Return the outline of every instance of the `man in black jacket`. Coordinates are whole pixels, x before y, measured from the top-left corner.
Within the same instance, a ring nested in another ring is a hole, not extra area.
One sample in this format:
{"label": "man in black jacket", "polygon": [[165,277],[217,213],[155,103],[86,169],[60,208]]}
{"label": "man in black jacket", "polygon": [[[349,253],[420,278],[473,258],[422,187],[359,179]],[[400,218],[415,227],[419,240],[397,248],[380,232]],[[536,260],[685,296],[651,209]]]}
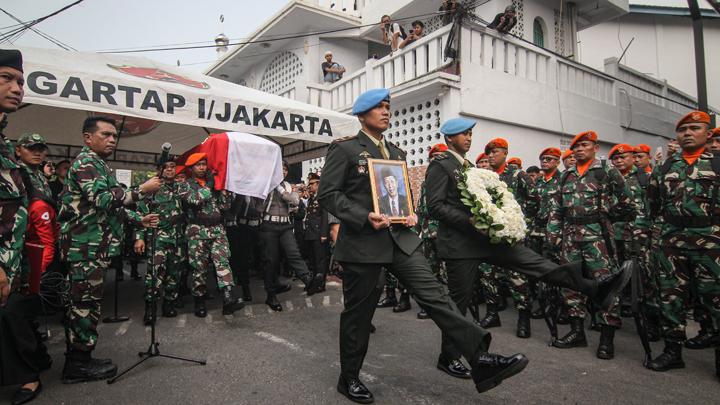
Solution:
{"label": "man in black jacket", "polygon": [[322,206],[342,221],[333,257],[343,266],[344,309],[340,321],[340,340],[341,374],[336,389],[350,400],[361,403],[373,403],[373,395],[359,379],[360,369],[367,351],[371,322],[381,290],[377,283],[383,267],[392,272],[410,292],[443,332],[443,353],[437,366],[447,372],[449,367],[458,368],[459,356],[465,357],[472,366],[472,377],[479,392],[488,390],[523,370],[527,364],[527,358],[520,354],[506,357],[486,352],[490,343],[489,334],[471,320],[463,316],[448,295],[447,291],[432,273],[420,247],[422,241],[410,228],[418,222],[414,215],[406,216],[404,224],[392,224],[387,216],[374,213],[368,165],[369,158],[405,161],[405,152],[383,139],[383,132],[388,128],[390,115],[389,93],[388,89],[373,89],[359,96],[353,108],[353,114],[358,116],[363,129],[356,135],[337,140],[329,147],[317,196]]}

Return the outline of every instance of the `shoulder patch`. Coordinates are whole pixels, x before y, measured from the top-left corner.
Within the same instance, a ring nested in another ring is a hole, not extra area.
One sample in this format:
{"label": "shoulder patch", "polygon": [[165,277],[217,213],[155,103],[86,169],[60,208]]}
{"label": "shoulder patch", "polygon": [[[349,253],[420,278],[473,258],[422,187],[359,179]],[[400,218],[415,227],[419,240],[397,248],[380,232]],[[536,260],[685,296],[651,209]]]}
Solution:
{"label": "shoulder patch", "polygon": [[353,139],[357,138],[357,135],[349,135],[351,136],[347,136],[339,138],[338,138],[332,141],[332,143],[336,143],[348,141]]}

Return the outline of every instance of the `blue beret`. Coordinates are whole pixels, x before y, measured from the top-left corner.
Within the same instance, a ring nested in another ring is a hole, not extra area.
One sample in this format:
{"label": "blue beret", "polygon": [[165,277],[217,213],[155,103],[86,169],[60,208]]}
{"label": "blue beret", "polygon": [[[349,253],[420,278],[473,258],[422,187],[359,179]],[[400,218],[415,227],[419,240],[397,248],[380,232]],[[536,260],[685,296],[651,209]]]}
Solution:
{"label": "blue beret", "polygon": [[460,118],[454,118],[447,121],[440,127],[440,132],[447,136],[451,136],[466,132],[467,130],[471,129],[476,125],[475,121],[465,118],[458,117]]}
{"label": "blue beret", "polygon": [[355,102],[352,111],[352,115],[357,115],[362,114],[374,108],[383,101],[390,101],[390,93],[388,89],[382,88],[372,89],[365,92],[360,95]]}

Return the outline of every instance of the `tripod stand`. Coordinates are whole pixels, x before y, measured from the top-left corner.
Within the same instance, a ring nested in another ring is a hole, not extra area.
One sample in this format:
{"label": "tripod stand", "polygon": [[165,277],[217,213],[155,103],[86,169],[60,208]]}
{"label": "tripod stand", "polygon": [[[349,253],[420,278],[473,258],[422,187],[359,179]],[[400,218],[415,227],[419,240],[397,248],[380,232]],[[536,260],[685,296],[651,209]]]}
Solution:
{"label": "tripod stand", "polygon": [[150,344],[147,351],[139,352],[138,355],[141,359],[131,366],[124,370],[114,377],[107,380],[107,384],[112,384],[124,375],[147,360],[152,358],[159,357],[168,358],[197,364],[206,365],[206,360],[198,360],[164,354],[161,354],[159,350],[159,344],[156,340],[157,299],[159,291],[155,291],[157,284],[157,270],[155,266],[155,244],[157,233],[157,228],[150,228],[149,239],[149,251],[148,270],[151,275],[151,305],[152,309],[151,336]]}

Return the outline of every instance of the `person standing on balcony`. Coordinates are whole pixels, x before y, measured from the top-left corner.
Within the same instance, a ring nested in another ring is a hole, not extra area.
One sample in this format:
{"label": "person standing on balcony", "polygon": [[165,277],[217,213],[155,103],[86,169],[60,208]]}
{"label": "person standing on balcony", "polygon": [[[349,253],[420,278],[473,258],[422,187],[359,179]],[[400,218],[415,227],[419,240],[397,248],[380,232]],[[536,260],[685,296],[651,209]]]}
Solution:
{"label": "person standing on balcony", "polygon": [[326,61],[322,63],[321,67],[323,74],[325,83],[333,83],[341,79],[346,70],[343,66],[332,60],[333,56],[332,51],[326,51],[324,56]]}
{"label": "person standing on balcony", "polygon": [[398,50],[399,44],[407,38],[407,35],[403,28],[398,23],[394,23],[389,15],[384,15],[381,19],[380,29],[382,33],[383,39],[383,43],[391,46],[392,51]]}
{"label": "person standing on balcony", "polygon": [[417,20],[412,23],[413,28],[408,37],[399,44],[399,49],[403,49],[407,46],[416,41],[424,36],[424,25],[422,21]]}
{"label": "person standing on balcony", "polygon": [[496,15],[492,22],[488,26],[488,28],[494,29],[503,34],[509,33],[513,29],[517,22],[517,16],[515,7],[512,5],[506,7],[505,11]]}

